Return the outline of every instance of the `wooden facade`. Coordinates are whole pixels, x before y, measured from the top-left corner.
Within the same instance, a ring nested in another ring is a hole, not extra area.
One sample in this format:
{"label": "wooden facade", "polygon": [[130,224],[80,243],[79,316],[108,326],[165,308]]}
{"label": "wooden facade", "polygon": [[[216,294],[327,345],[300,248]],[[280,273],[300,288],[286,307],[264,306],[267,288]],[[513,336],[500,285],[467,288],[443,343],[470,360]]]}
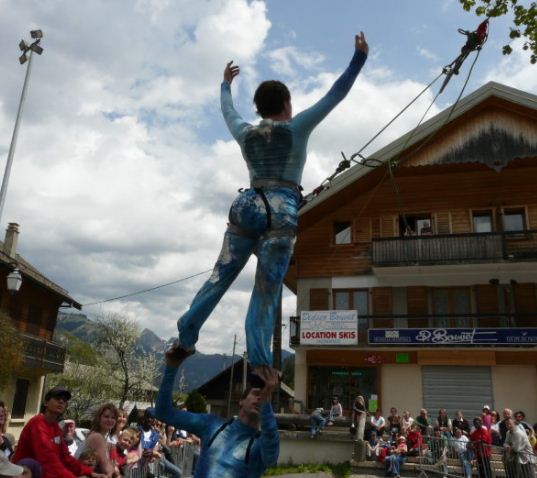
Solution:
{"label": "wooden facade", "polygon": [[[422,126],[412,142],[402,138],[371,156],[385,163],[375,168],[355,166],[300,211],[296,248],[285,283],[298,295],[299,313],[303,310],[359,309],[358,342],[354,347],[302,346],[291,337],[297,353],[296,394],[313,408],[322,395],[314,381],[323,376],[319,369],[349,370],[345,394],[354,387],[351,373],[367,375],[375,369],[378,400],[382,404],[386,386],[392,382],[398,370],[406,370],[408,381],[424,366],[489,366],[493,377],[505,376],[505,366],[530,367],[532,380],[537,381],[535,344],[484,349],[476,346],[426,347],[381,347],[367,344],[367,328],[520,328],[537,327],[537,97],[495,84],[488,84],[461,102],[459,111],[446,123],[447,111]],[[361,294],[359,306],[341,295]],[[500,398],[505,395],[497,382],[494,391]],[[399,150],[397,145],[407,145],[406,151]],[[390,173],[387,163],[394,165]]]}

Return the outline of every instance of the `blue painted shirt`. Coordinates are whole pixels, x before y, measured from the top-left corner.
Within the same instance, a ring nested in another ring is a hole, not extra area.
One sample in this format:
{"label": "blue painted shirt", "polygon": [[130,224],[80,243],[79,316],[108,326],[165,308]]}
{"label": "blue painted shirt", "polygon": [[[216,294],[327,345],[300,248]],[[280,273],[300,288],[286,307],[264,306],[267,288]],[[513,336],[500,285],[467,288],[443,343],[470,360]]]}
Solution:
{"label": "blue painted shirt", "polygon": [[253,125],[244,121],[234,108],[231,92],[230,85],[226,80],[221,85],[221,107],[224,118],[231,133],[240,146],[243,157],[247,164],[251,181],[258,179],[284,180],[300,184],[306,159],[307,142],[312,131],[348,93],[367,58],[366,53],[356,49],[354,55],[348,67],[336,81],[327,94],[311,107],[301,112],[288,121],[274,121],[270,119],[264,119],[257,125]]}
{"label": "blue painted shirt", "polygon": [[270,403],[261,403],[261,428],[259,436],[255,437],[250,450],[248,462],[246,462],[246,452],[251,439],[258,433],[257,429],[246,425],[237,419],[225,427],[208,446],[210,440],[225,422],[222,418],[209,414],[193,413],[175,409],[172,404],[172,390],[177,368],[166,367],[156,404],[155,415],[157,419],[194,434],[201,438],[201,452],[196,468],[194,478],[260,478],[267,467],[276,464],[279,453],[279,435],[276,421]]}

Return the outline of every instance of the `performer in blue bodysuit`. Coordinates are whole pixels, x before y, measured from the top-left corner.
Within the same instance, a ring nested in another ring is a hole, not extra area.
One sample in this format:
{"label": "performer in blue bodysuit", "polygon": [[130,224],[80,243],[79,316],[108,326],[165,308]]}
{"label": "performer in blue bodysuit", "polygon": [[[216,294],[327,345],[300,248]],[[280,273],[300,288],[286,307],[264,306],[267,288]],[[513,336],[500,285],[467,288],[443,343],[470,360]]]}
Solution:
{"label": "performer in blue bodysuit", "polygon": [[300,184],[306,157],[307,142],[312,131],[348,93],[367,58],[368,48],[364,34],[355,36],[355,51],[350,63],[325,96],[312,106],[293,117],[289,91],[283,83],[275,81],[262,82],[253,97],[262,121],[255,126],[244,121],[234,108],[230,88],[233,78],[239,74],[239,68],[230,62],[226,67],[221,88],[221,109],[228,128],[240,147],[250,173],[250,188],[241,192],[231,206],[228,226],[220,254],[211,276],[196,295],[189,309],[178,321],[179,340],[175,347],[177,356],[186,356],[194,352],[200,328],[253,253],[257,255],[258,261],[254,287],[246,317],[246,334],[248,358],[255,370],[263,376],[263,369],[272,365],[271,342],[279,296],[293,250],[296,232],[298,207],[301,201]]}
{"label": "performer in blue bodysuit", "polygon": [[153,413],[158,420],[194,434],[201,438],[202,449],[196,467],[194,478],[260,478],[267,467],[276,464],[279,453],[279,435],[271,404],[272,390],[278,385],[278,377],[275,371],[269,371],[263,388],[247,388],[241,398],[238,418],[227,421],[214,415],[199,413],[193,413],[176,409],[172,406],[172,393],[174,380],[182,360],[171,357],[168,352],[166,369],[156,402],[156,408]]}

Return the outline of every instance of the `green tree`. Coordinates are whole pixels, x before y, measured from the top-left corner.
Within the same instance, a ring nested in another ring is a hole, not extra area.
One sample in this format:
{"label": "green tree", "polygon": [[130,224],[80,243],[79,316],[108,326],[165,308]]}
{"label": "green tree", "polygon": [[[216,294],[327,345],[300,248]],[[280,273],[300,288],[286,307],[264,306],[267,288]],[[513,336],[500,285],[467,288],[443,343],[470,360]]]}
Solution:
{"label": "green tree", "polygon": [[205,413],[207,409],[207,403],[205,399],[198,390],[192,390],[189,394],[185,402],[186,408],[187,406],[188,411],[199,413]]}
{"label": "green tree", "polygon": [[14,375],[21,364],[23,359],[24,342],[20,333],[15,327],[11,318],[5,312],[0,312],[0,348],[2,355],[2,365],[0,368],[0,388],[3,388]]}
{"label": "green tree", "polygon": [[292,388],[294,388],[294,381],[295,359],[295,354],[285,359],[282,366],[282,381],[287,385]]}
{"label": "green tree", "polygon": [[[514,14],[513,25],[510,29],[510,40],[524,37],[523,49],[531,51],[530,62],[533,64],[537,63],[537,3],[533,1],[526,6],[520,4],[519,0],[459,0],[465,10],[470,12],[473,8],[476,15],[480,16],[484,15],[491,18],[499,17],[511,12]],[[512,48],[508,43],[502,47],[503,54],[511,54]]]}

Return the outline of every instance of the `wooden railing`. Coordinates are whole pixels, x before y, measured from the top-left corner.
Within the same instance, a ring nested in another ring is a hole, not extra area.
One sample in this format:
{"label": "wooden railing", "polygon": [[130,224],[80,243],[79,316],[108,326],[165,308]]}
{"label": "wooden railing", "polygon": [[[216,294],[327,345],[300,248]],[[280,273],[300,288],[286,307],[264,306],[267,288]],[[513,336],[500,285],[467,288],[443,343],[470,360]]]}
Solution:
{"label": "wooden railing", "polygon": [[23,334],[25,344],[24,355],[26,365],[33,368],[39,368],[44,369],[50,372],[59,373],[63,372],[66,354],[66,348],[59,344],[33,335]]}
{"label": "wooden railing", "polygon": [[517,232],[460,234],[429,236],[417,236],[386,238],[375,238],[372,242],[372,262],[374,266],[396,266],[471,263],[526,260],[537,260],[537,230],[528,230]]}

